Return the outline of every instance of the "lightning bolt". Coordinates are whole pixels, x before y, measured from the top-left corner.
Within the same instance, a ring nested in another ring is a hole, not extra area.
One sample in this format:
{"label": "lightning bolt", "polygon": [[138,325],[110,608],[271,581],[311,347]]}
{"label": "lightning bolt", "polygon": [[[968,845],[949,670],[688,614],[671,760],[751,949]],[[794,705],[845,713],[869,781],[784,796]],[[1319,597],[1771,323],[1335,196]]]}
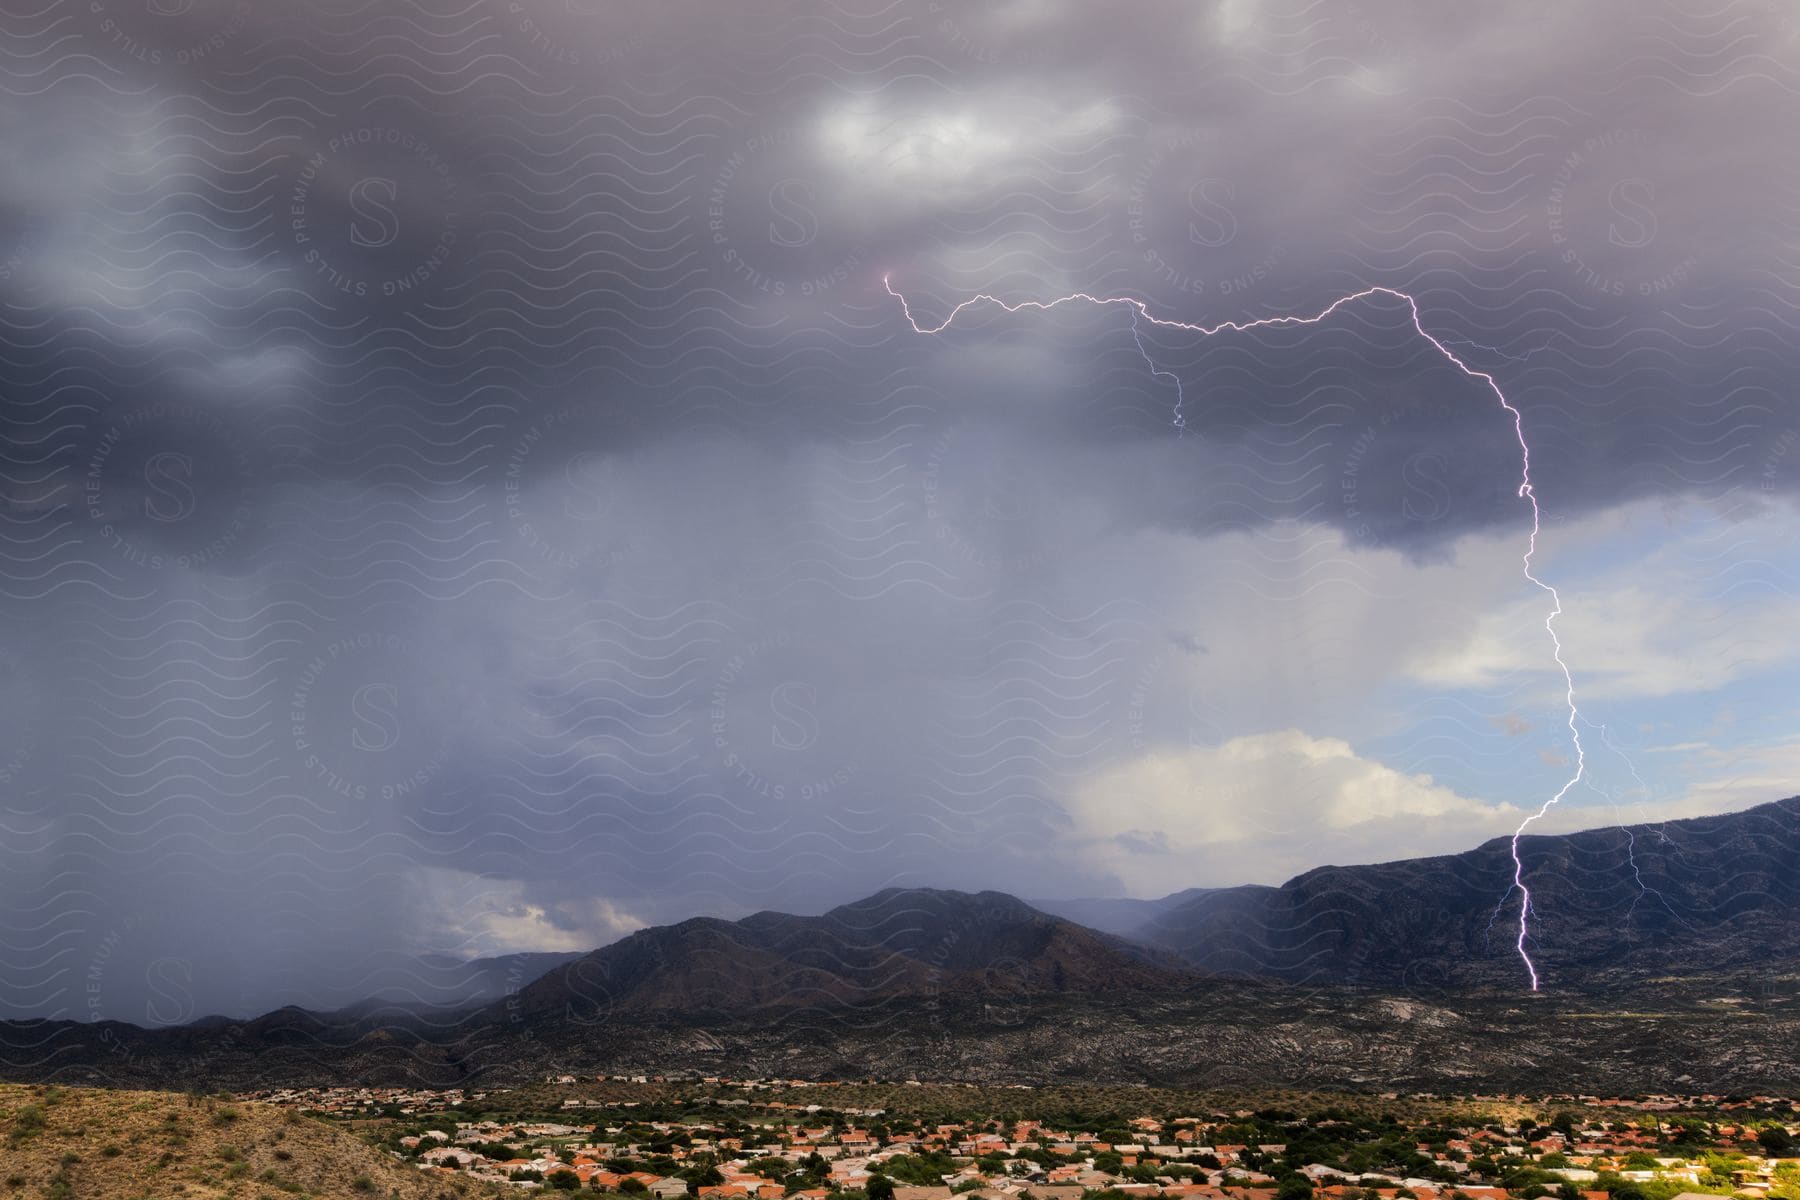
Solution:
{"label": "lightning bolt", "polygon": [[[1131,311],[1133,337],[1155,375],[1173,374],[1156,369],[1139,336],[1139,321],[1209,337],[1225,332],[1244,332],[1267,327],[1321,324],[1346,306],[1375,297],[1387,296],[1406,303],[1414,330],[1446,360],[1467,377],[1484,384],[1510,418],[1521,453],[1521,481],[1515,494],[1529,503],[1533,523],[1522,563],[1524,578],[1548,595],[1551,606],[1543,624],[1552,643],[1554,660],[1564,680],[1567,723],[1575,755],[1575,769],[1567,781],[1519,824],[1510,843],[1514,871],[1511,885],[1500,901],[1502,907],[1515,891],[1521,896],[1515,948],[1527,971],[1533,992],[1540,990],[1541,978],[1527,948],[1533,900],[1525,881],[1520,842],[1529,826],[1542,818],[1587,776],[1585,750],[1581,738],[1574,682],[1554,623],[1564,612],[1558,591],[1535,574],[1532,567],[1543,517],[1531,475],[1531,453],[1523,428],[1522,413],[1510,402],[1491,373],[1474,369],[1437,337],[1425,330],[1418,302],[1410,294],[1381,285],[1340,297],[1312,316],[1283,315],[1244,321],[1224,321],[1211,326],[1153,316],[1146,300],[1129,296],[1100,297],[1077,292],[1046,301],[1005,302],[989,294],[978,294],[957,304],[943,321],[933,327],[919,324],[906,298],[884,274],[882,282],[888,293],[899,301],[903,316],[917,334],[936,335],[949,328],[964,310],[979,304],[991,304],[1010,314],[1030,309],[1044,311],[1078,302],[1099,306],[1125,306]],[[1177,377],[1176,429],[1185,431],[1180,385]]]}
{"label": "lightning bolt", "polygon": [[1185,398],[1180,378],[1175,373],[1160,369],[1156,365],[1143,341],[1138,323],[1140,312],[1135,307],[1132,311],[1132,331],[1135,342],[1140,353],[1149,367],[1153,376],[1166,377],[1173,381],[1176,394],[1176,402],[1172,415],[1172,425],[1177,431],[1177,437],[1185,435],[1185,416],[1184,412]]}
{"label": "lightning bolt", "polygon": [[[1640,890],[1625,918],[1627,923],[1645,894],[1656,896],[1670,915],[1687,928],[1692,929],[1691,925],[1675,911],[1663,893],[1647,885],[1642,877],[1640,866],[1635,857],[1635,833],[1621,818],[1621,827],[1626,834],[1628,860]],[[1611,740],[1605,723],[1598,727],[1602,743],[1623,761],[1645,799],[1651,798],[1651,789],[1642,777],[1631,758]],[[1671,844],[1665,830],[1660,824],[1656,831],[1662,844]]]}
{"label": "lightning bolt", "polygon": [[1441,340],[1448,345],[1457,345],[1492,354],[1508,362],[1523,364],[1545,347],[1541,346],[1534,347],[1519,355],[1509,353],[1499,348],[1468,340],[1445,336]]}

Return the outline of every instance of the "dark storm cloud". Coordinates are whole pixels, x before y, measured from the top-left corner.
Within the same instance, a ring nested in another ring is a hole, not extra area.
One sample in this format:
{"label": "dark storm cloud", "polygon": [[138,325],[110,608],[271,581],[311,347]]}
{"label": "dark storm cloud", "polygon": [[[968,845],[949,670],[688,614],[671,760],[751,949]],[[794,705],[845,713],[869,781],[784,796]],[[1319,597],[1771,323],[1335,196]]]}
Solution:
{"label": "dark storm cloud", "polygon": [[[598,5],[569,0],[277,7],[204,0],[156,9],[82,1],[10,18],[0,284],[5,289],[9,711],[4,889],[16,917],[0,950],[12,1011],[150,1019],[353,997],[373,969],[427,937],[476,945],[763,905],[817,906],[899,879],[1059,894],[1120,885],[1111,863],[1068,853],[1063,796],[1092,769],[1188,730],[1192,712],[1138,729],[1132,699],[1221,631],[1187,626],[1159,564],[1095,558],[1135,537],[1256,532],[1290,519],[1435,562],[1470,532],[1523,530],[1516,443],[1493,399],[1423,345],[1392,298],[1356,304],[1324,329],[1200,337],[1144,327],[1145,364],[1124,307],[1009,316],[973,308],[936,341],[913,334],[880,281],[886,271],[932,325],[970,295],[1137,294],[1160,316],[1205,323],[1301,312],[1376,283],[1416,295],[1426,328],[1503,385],[1523,410],[1541,499],[1566,520],[1644,495],[1766,496],[1767,445],[1793,427],[1792,172],[1766,149],[1794,103],[1794,26],[1752,3],[1701,16],[1643,3],[1470,13],[1396,2],[1102,6],[1087,3]],[[1222,711],[1199,720],[1213,741],[1240,733]]]}

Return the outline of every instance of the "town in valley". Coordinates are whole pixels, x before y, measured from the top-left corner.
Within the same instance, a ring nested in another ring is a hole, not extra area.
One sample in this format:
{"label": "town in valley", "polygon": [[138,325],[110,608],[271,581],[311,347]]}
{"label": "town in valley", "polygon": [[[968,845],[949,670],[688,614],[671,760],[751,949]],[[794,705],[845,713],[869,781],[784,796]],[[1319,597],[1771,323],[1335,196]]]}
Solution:
{"label": "town in valley", "polygon": [[451,1179],[672,1200],[690,1196],[723,1200],[1123,1200],[1127,1197],[1177,1197],[1189,1200],[1676,1200],[1691,1195],[1800,1200],[1800,1102],[1775,1096],[1472,1096],[1283,1094],[1218,1098],[1140,1088],[1032,1088],[903,1082],[891,1083],[564,1075],[528,1087],[464,1091],[369,1087],[282,1088],[241,1097],[349,1126],[389,1156]]}

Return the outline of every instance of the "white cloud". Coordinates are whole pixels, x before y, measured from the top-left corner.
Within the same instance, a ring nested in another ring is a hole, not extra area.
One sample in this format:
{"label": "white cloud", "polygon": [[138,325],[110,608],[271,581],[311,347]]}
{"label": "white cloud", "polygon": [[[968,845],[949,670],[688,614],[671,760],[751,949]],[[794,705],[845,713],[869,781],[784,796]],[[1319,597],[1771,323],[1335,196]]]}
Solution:
{"label": "white cloud", "polygon": [[[1611,575],[1596,586],[1564,589],[1564,613],[1555,626],[1582,695],[1614,697],[1662,697],[1713,690],[1800,655],[1800,598],[1780,596],[1738,597],[1699,594],[1705,583],[1667,576],[1652,587]],[[1442,687],[1490,688],[1514,672],[1547,670],[1546,655],[1532,653],[1533,643],[1543,640],[1544,611],[1519,604],[1484,614],[1470,638],[1452,652],[1418,663],[1414,674],[1421,682]]]}
{"label": "white cloud", "polygon": [[[822,113],[813,130],[814,171],[834,181],[831,191],[842,199],[848,215],[876,213],[911,220],[929,212],[960,211],[991,201],[992,191],[1027,172],[1042,172],[1046,160],[1058,164],[1057,189],[1073,204],[1077,193],[1089,193],[1087,203],[1102,198],[1110,176],[1096,164],[1077,175],[1067,155],[1080,154],[1099,139],[1118,131],[1124,116],[1112,98],[1024,96],[996,93],[904,102],[885,91],[847,98]],[[992,241],[992,231],[984,231],[982,241]]]}
{"label": "white cloud", "polygon": [[[1558,587],[1564,610],[1555,627],[1581,698],[1668,697],[1712,691],[1800,657],[1800,596],[1785,588],[1770,559],[1792,558],[1777,549],[1792,516],[1776,508],[1736,524],[1698,518],[1650,554],[1621,560],[1613,546],[1643,533],[1640,527],[1666,512],[1663,502],[1644,502],[1556,530],[1545,540],[1552,559],[1539,567],[1541,577]],[[1466,639],[1412,660],[1411,675],[1419,682],[1439,688],[1491,688],[1517,673],[1548,675],[1559,682],[1543,628],[1549,602],[1542,593],[1484,609]],[[1594,558],[1606,563],[1597,569],[1586,565]]]}
{"label": "white cloud", "polygon": [[[1071,797],[1068,856],[1089,870],[1111,874],[1129,895],[1151,898],[1189,887],[1253,882],[1278,883],[1324,863],[1347,865],[1466,851],[1525,826],[1530,834],[1563,834],[1621,824],[1648,824],[1742,810],[1800,791],[1800,741],[1709,754],[1711,774],[1675,798],[1597,805],[1585,788],[1539,815],[1513,804],[1463,796],[1425,774],[1404,772],[1357,753],[1346,741],[1289,730],[1232,739],[1218,746],[1155,751],[1116,765],[1086,780]],[[1590,747],[1590,778],[1598,765]]]}
{"label": "white cloud", "polygon": [[471,958],[526,951],[555,952],[586,951],[602,946],[644,927],[647,923],[602,897],[584,897],[541,903],[528,900],[523,881],[490,878],[452,868],[417,866],[408,870],[406,880],[414,946],[421,952],[452,953]]}
{"label": "white cloud", "polygon": [[1099,773],[1080,786],[1069,804],[1074,855],[1089,866],[1116,874],[1129,894],[1151,897],[1198,884],[1278,881],[1323,862],[1365,862],[1466,849],[1494,835],[1513,831],[1526,814],[1517,808],[1462,796],[1424,774],[1408,774],[1357,754],[1347,742],[1291,730],[1234,738],[1218,746],[1154,751]]}
{"label": "white cloud", "polygon": [[1684,767],[1696,779],[1686,790],[1682,805],[1693,812],[1728,812],[1800,794],[1800,739],[1732,747],[1700,747]]}

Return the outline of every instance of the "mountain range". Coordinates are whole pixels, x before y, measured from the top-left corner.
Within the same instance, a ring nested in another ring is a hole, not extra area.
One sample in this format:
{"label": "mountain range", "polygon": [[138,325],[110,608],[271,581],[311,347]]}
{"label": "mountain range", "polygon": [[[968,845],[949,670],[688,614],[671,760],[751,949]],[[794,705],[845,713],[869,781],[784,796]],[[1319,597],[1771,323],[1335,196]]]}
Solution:
{"label": "mountain range", "polygon": [[[1768,967],[1800,958],[1800,798],[1724,815],[1553,836],[1525,835],[1516,847],[1521,876],[1532,897],[1528,950],[1547,984],[1576,990],[1607,988],[1626,978]],[[1406,987],[1429,981],[1432,986],[1504,986],[1522,973],[1516,942],[1520,903],[1512,838],[1497,838],[1465,853],[1362,866],[1320,867],[1278,886],[1196,889],[1152,902],[1078,901],[1044,906],[1067,915],[1083,913],[1095,927],[1169,951],[1198,971],[1300,982]]]}
{"label": "mountain range", "polygon": [[[1579,1087],[1596,1092],[1800,1087],[1800,797],[1728,815],[1518,840],[1498,839],[1459,855],[1311,871],[1280,886],[1195,889],[1153,901],[1028,902],[1000,893],[892,888],[814,917],[764,911],[734,922],[704,917],[643,930],[585,955],[512,956],[442,969],[430,993],[383,994],[331,1014],[287,1008],[247,1021],[217,1018],[151,1031],[115,1022],[0,1022],[0,1076],[242,1087],[351,1080],[448,1084],[606,1070],[829,1077],[929,1077],[1030,1083],[1089,1077],[1110,1082],[1246,1083],[1379,1088]],[[1520,901],[1515,868],[1531,893],[1530,969],[1516,947]]]}

